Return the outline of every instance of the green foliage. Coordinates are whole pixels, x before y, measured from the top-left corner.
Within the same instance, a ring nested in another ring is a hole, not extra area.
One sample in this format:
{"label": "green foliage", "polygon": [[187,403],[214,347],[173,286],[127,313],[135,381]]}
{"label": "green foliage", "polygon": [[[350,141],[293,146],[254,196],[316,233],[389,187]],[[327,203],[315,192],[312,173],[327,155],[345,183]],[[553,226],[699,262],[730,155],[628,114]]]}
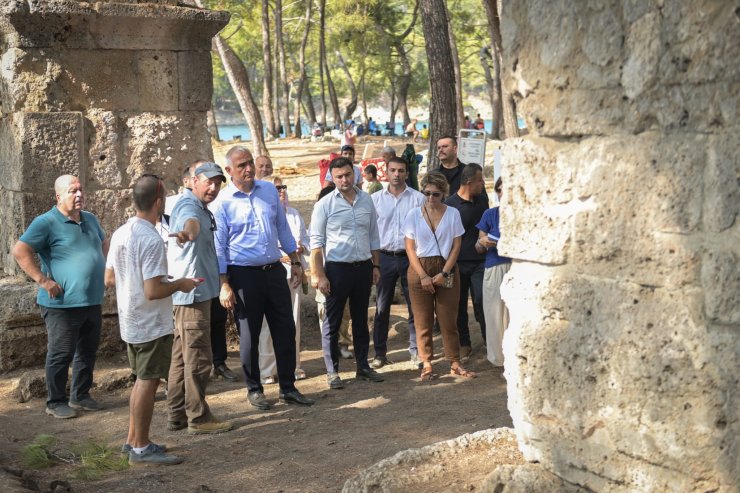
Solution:
{"label": "green foliage", "polygon": [[57,463],[61,462],[74,465],[74,468],[70,475],[72,478],[85,480],[98,478],[102,473],[110,471],[119,471],[129,468],[127,458],[105,446],[89,439],[81,443],[71,445],[68,449],[56,449],[57,441],[55,437],[48,435],[38,435],[31,444],[25,446],[22,453],[24,466],[31,469],[40,469],[50,467]]}
{"label": "green foliage", "polygon": [[[392,41],[406,30],[411,21],[416,0],[326,0],[326,37],[327,59],[342,108],[350,98],[349,84],[337,61],[336,52],[340,51],[358,90],[364,77],[367,105],[388,107],[394,87],[398,83],[401,72],[399,57]],[[447,4],[458,49],[463,83],[463,96],[487,100],[487,88],[480,60],[480,49],[490,43],[487,24],[481,0],[448,0]],[[233,15],[229,24],[221,33],[248,68],[253,93],[258,103],[261,98],[263,75],[261,0],[249,2],[241,0],[206,0],[206,7],[228,11]],[[409,106],[422,107],[428,106],[429,90],[429,78],[421,19],[417,17],[414,27],[402,42],[412,68],[412,79],[408,96]],[[305,24],[305,2],[301,0],[283,0],[283,34],[289,82],[297,82],[299,75],[298,54]],[[318,110],[320,89],[319,72],[319,25],[318,2],[314,0],[310,34],[306,52],[308,82]],[[238,107],[218,56],[213,56],[214,96],[218,106]],[[274,53],[275,36],[274,13],[274,2],[270,2],[270,35]]]}

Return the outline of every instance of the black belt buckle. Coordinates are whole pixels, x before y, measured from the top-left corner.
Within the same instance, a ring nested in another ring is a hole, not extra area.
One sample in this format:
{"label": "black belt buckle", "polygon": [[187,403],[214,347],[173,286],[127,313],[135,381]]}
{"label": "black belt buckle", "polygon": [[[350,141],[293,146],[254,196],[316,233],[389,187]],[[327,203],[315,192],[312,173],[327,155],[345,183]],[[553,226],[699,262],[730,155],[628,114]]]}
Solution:
{"label": "black belt buckle", "polygon": [[274,268],[281,263],[279,262],[274,262],[276,263],[268,264],[264,265],[259,268],[264,271],[268,271]]}

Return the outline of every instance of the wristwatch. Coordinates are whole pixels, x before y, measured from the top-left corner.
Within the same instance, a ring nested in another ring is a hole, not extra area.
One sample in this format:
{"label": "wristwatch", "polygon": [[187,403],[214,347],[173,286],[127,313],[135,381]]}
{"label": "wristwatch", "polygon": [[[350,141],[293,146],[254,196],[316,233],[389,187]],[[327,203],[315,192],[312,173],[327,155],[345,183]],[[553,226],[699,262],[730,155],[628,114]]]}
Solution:
{"label": "wristwatch", "polygon": [[301,266],[302,268],[302,265],[300,261],[293,261],[295,262],[291,262],[291,266]]}
{"label": "wristwatch", "polygon": [[442,273],[440,274],[442,274],[444,278],[449,278],[450,274],[450,273],[444,271],[444,270],[440,272]]}

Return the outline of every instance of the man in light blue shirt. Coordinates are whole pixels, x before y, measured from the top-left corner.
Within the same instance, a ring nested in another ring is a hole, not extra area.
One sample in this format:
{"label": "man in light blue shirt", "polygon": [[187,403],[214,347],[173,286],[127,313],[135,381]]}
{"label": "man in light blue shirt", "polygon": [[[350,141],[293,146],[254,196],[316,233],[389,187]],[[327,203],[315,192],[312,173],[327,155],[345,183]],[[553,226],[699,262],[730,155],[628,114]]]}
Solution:
{"label": "man in light blue shirt", "polygon": [[233,428],[231,423],[218,421],[211,413],[205,397],[212,361],[210,332],[211,306],[220,291],[218,265],[214,242],[215,220],[207,207],[217,196],[222,184],[226,179],[220,167],[214,163],[204,162],[196,168],[190,181],[191,189],[185,189],[173,209],[170,219],[171,230],[167,252],[168,258],[169,274],[175,278],[191,278],[202,280],[193,291],[172,293],[172,301],[174,306],[175,324],[171,364],[169,369],[167,402],[168,414],[168,428],[173,431],[187,427],[191,434],[223,433]]}
{"label": "man in light blue shirt", "polygon": [[354,186],[354,173],[352,162],[345,157],[333,159],[329,169],[337,189],[328,194],[314,205],[311,223],[311,263],[312,283],[326,298],[326,313],[328,324],[322,325],[322,345],[329,386],[333,389],[344,388],[339,373],[339,330],[345,305],[349,301],[358,379],[382,382],[384,378],[370,367],[367,359],[369,350],[368,309],[371,283],[377,284],[380,274],[379,254],[380,242],[375,207],[369,195]]}
{"label": "man in light blue shirt", "polygon": [[239,145],[228,150],[226,157],[226,169],[232,181],[223,191],[213,212],[216,224],[216,248],[221,285],[219,297],[221,304],[228,310],[233,308],[240,334],[240,355],[248,392],[248,401],[259,410],[267,410],[272,406],[265,398],[260,378],[258,344],[263,318],[267,317],[276,356],[281,401],[311,406],[314,401],[303,396],[295,387],[295,324],[292,316],[290,290],[285,281],[287,272],[280,261],[283,251],[288,252],[291,262],[291,285],[299,287],[302,277],[302,265],[296,253],[297,248],[276,189],[272,183],[255,179],[255,163],[250,151]]}

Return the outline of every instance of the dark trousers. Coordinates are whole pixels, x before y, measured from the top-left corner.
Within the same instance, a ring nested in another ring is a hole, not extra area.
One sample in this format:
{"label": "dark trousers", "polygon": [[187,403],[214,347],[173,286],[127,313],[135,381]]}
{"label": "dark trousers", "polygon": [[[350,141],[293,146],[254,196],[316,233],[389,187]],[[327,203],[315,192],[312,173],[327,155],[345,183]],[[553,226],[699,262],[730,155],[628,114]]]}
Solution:
{"label": "dark trousers", "polygon": [[354,350],[357,369],[369,369],[368,357],[369,347],[368,314],[369,299],[372,281],[372,262],[368,260],[363,262],[349,263],[326,262],[325,272],[330,284],[330,293],[326,298],[326,310],[327,324],[322,325],[322,346],[325,365],[328,373],[337,373],[339,369],[339,349],[338,344],[339,332],[345,305],[349,299],[350,317],[352,321],[352,329]]}
{"label": "dark trousers", "polygon": [[374,348],[376,357],[385,357],[387,353],[387,345],[390,311],[397,281],[400,277],[403,294],[406,301],[408,313],[409,347],[409,354],[414,355],[418,354],[413,312],[411,306],[407,276],[409,261],[406,256],[398,256],[386,255],[381,252],[381,277],[376,289],[376,312],[374,317],[373,336]]}
{"label": "dark trousers", "polygon": [[227,357],[226,332],[226,324],[228,317],[227,311],[220,303],[219,298],[215,298],[211,304],[211,313],[210,330],[213,365],[215,367],[225,364]]}
{"label": "dark trousers", "polygon": [[287,272],[281,263],[275,263],[272,268],[265,270],[254,268],[235,266],[228,266],[229,282],[236,295],[236,303],[234,314],[240,337],[240,357],[248,391],[263,391],[260,378],[259,359],[259,338],[264,317],[267,319],[275,353],[280,390],[284,392],[294,391],[296,355],[295,341],[296,329],[292,314],[292,305],[289,287],[286,282]]}
{"label": "dark trousers", "polygon": [[[41,313],[47,329],[48,343],[45,370],[48,393],[47,407],[53,408],[60,404],[66,404],[68,400],[78,402],[87,397],[93,382],[93,374],[100,337],[102,321],[102,310],[100,305],[86,307],[66,308],[53,308],[41,307]],[[73,366],[69,400],[66,396],[66,387],[70,362]]]}
{"label": "dark trousers", "polygon": [[472,297],[475,319],[479,323],[484,341],[486,340],[486,329],[483,305],[483,279],[485,271],[484,262],[467,262],[463,261],[457,263],[460,275],[460,295],[457,320],[457,324],[461,346],[471,346],[470,334],[468,324],[468,292]]}

